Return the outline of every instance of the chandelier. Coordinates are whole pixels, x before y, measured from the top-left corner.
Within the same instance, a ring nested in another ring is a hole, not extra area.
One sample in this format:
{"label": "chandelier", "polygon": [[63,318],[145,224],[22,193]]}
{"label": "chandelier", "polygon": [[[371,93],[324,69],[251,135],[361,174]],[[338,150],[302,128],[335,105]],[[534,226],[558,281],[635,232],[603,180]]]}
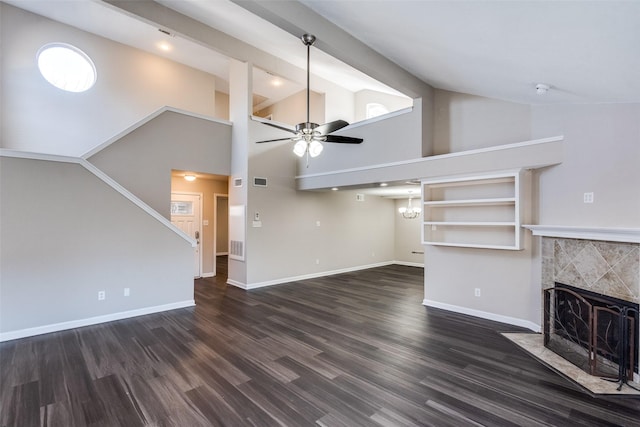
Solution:
{"label": "chandelier", "polygon": [[421,208],[417,207],[412,207],[412,197],[410,196],[408,200],[408,204],[407,207],[400,207],[398,210],[401,215],[406,219],[414,219],[418,217],[421,213]]}

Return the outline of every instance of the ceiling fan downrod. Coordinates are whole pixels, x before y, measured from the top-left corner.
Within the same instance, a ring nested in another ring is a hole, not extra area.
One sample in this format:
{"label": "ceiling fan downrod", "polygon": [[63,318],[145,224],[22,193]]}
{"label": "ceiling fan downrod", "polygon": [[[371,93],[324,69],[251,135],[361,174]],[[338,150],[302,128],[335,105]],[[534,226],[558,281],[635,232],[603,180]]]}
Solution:
{"label": "ceiling fan downrod", "polygon": [[302,42],[307,48],[307,54],[306,75],[307,79],[306,86],[306,118],[307,126],[311,125],[310,124],[310,48],[316,40],[316,36],[309,34],[304,34],[301,38]]}

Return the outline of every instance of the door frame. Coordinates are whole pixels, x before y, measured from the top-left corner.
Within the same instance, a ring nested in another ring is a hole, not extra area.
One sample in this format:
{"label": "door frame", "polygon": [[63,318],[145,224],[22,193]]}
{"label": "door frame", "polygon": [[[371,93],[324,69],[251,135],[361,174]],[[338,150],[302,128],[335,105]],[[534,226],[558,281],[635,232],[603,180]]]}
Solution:
{"label": "door frame", "polygon": [[227,208],[228,206],[228,201],[229,197],[228,194],[220,193],[214,193],[214,231],[213,254],[214,258],[213,263],[213,272],[215,277],[217,273],[217,262],[218,250],[217,246],[218,228],[218,198],[227,198]]}
{"label": "door frame", "polygon": [[[203,228],[203,208],[204,200],[203,193],[199,192],[177,191],[171,191],[171,200],[174,194],[180,195],[195,196],[199,196],[199,221],[198,228],[200,236],[199,258],[198,263],[198,275],[193,278],[201,278],[202,276],[203,254],[204,250],[203,249],[204,245],[203,244],[204,237]],[[215,272],[215,261],[214,263],[214,274]]]}

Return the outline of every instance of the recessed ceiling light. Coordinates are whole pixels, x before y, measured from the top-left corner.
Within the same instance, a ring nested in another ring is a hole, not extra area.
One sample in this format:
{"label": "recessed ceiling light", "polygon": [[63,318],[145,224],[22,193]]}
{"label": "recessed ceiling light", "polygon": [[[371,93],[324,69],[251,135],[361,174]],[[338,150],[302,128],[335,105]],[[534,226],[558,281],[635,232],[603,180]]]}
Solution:
{"label": "recessed ceiling light", "polygon": [[196,176],[194,175],[189,174],[184,176],[184,179],[190,182],[194,181],[196,180]]}
{"label": "recessed ceiling light", "polygon": [[333,191],[338,191],[338,188],[336,187],[334,187],[330,189]]}
{"label": "recessed ceiling light", "polygon": [[172,50],[172,46],[169,43],[165,42],[161,42],[157,44],[157,46],[159,49],[164,51],[167,52]]}
{"label": "recessed ceiling light", "polygon": [[384,187],[388,186],[388,183],[382,182],[384,183],[380,183],[379,185],[380,187]]}

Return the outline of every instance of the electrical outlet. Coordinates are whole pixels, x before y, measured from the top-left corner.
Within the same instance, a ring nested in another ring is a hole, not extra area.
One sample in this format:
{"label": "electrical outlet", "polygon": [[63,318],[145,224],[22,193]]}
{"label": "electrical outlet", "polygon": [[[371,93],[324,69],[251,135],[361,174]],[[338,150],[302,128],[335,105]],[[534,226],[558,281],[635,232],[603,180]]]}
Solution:
{"label": "electrical outlet", "polygon": [[594,193],[592,192],[585,192],[583,198],[584,203],[594,203]]}
{"label": "electrical outlet", "polygon": [[130,288],[124,288],[124,296],[126,297],[130,296]]}
{"label": "electrical outlet", "polygon": [[260,216],[259,212],[255,212],[254,217],[254,221],[260,221]]}
{"label": "electrical outlet", "polygon": [[106,295],[105,291],[99,291],[98,294],[98,300],[104,300],[106,299]]}
{"label": "electrical outlet", "polygon": [[481,295],[481,289],[479,288],[475,288],[474,295],[475,293],[475,297],[480,297]]}

